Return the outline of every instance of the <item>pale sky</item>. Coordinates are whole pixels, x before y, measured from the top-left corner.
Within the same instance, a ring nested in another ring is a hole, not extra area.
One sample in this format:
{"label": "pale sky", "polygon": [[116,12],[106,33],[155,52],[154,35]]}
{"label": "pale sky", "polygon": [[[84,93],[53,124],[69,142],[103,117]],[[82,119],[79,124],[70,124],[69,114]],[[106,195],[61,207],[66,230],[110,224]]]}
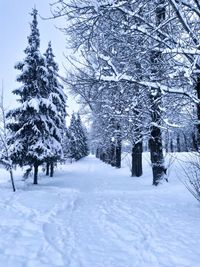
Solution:
{"label": "pale sky", "polygon": [[[5,105],[11,108],[16,105],[16,99],[12,92],[13,89],[17,88],[21,85],[16,80],[16,76],[20,73],[14,67],[15,63],[22,60],[25,56],[24,52],[23,52],[27,45],[27,37],[30,33],[30,27],[29,23],[33,20],[30,14],[35,5],[39,13],[43,17],[48,17],[51,15],[49,3],[53,3],[53,0],[0,0],[0,46],[1,50],[0,57],[0,78],[4,83],[4,99]],[[52,48],[53,46],[56,61],[59,65],[61,75],[65,75],[65,71],[63,66],[67,67],[67,63],[64,55],[69,53],[65,47],[65,35],[55,27],[62,27],[65,23],[64,19],[52,20],[42,20],[38,15],[38,26],[40,31],[41,47],[41,53],[45,52],[48,42],[52,40]],[[70,107],[68,111],[77,110],[77,106],[71,97],[70,97],[67,103]]]}

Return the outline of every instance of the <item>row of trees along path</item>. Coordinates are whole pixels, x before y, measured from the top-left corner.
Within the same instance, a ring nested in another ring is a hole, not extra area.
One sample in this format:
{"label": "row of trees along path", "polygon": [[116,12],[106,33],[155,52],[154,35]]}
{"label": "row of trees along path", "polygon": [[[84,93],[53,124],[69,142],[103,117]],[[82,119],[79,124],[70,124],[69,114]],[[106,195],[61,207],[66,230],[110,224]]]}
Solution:
{"label": "row of trees along path", "polygon": [[84,0],[75,4],[73,0],[66,1],[60,0],[55,3],[54,18],[66,16],[69,22],[63,29],[69,40],[72,49],[77,52],[78,58],[82,54],[81,64],[78,64],[76,73],[70,73],[66,81],[75,94],[79,95],[83,105],[87,105],[92,113],[92,143],[98,157],[114,166],[120,167],[122,143],[128,141],[132,146],[132,176],[142,176],[142,148],[144,143],[148,143],[151,161],[153,177],[153,185],[157,185],[165,179],[166,168],[164,160],[163,147],[169,148],[167,138],[179,128],[188,138],[191,150],[197,150],[200,133],[199,118],[200,114],[199,41],[199,28],[200,6],[199,1],[176,1],[172,0],[140,1],[106,1],[102,0],[89,2]]}

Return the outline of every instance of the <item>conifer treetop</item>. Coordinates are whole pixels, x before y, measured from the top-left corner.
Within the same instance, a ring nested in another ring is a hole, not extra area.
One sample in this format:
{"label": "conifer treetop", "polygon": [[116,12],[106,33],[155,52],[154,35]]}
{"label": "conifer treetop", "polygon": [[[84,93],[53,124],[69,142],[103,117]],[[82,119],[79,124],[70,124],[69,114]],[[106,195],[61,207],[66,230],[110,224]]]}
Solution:
{"label": "conifer treetop", "polygon": [[[31,30],[31,34],[28,37],[28,42],[30,46],[30,48],[35,49],[33,50],[38,50],[40,46],[40,36],[38,27],[37,16],[38,12],[36,8],[33,8],[31,15],[33,18],[32,23],[30,25]],[[28,47],[27,49],[29,49]]]}
{"label": "conifer treetop", "polygon": [[26,55],[23,61],[19,62],[14,67],[22,72],[17,77],[17,81],[22,83],[24,85],[19,88],[13,91],[13,93],[20,96],[19,102],[23,103],[33,97],[37,98],[40,96],[47,97],[48,93],[45,89],[47,83],[45,63],[44,57],[41,54],[39,49],[40,47],[40,36],[38,26],[37,17],[38,11],[34,8],[31,14],[33,19],[30,25],[31,27],[31,32],[28,38],[28,46],[24,51]]}
{"label": "conifer treetop", "polygon": [[51,41],[49,41],[48,46],[48,47],[45,54],[43,54],[47,57],[46,58],[47,67],[51,66],[54,69],[50,69],[50,71],[57,71],[59,70],[58,65],[54,60],[55,56],[53,52]]}

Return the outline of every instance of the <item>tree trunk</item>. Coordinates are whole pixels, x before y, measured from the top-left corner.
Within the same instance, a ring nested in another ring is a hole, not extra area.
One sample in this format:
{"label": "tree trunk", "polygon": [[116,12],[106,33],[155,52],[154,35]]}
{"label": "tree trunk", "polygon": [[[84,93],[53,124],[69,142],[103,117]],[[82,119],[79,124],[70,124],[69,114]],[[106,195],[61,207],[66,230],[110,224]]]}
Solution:
{"label": "tree trunk", "polygon": [[192,136],[192,147],[194,151],[198,151],[198,146],[195,133],[193,131]]}
{"label": "tree trunk", "polygon": [[116,166],[117,168],[121,168],[121,141],[116,148]]}
{"label": "tree trunk", "polygon": [[38,184],[38,165],[36,162],[34,165],[34,179],[33,184]]}
{"label": "tree trunk", "polygon": [[46,163],[46,176],[49,176],[50,163]]}
{"label": "tree trunk", "polygon": [[184,151],[187,152],[189,151],[187,139],[185,134],[183,132],[184,141],[185,147]]}
{"label": "tree trunk", "polygon": [[50,166],[50,177],[53,177],[54,173],[54,163],[51,163]]}
{"label": "tree trunk", "polygon": [[13,190],[14,193],[16,191],[14,181],[12,168],[9,169],[11,181]]}
{"label": "tree trunk", "polygon": [[99,158],[99,148],[97,148],[96,151],[96,158]]}
{"label": "tree trunk", "polygon": [[104,152],[102,154],[102,161],[105,163],[107,163],[107,154],[108,153]]}
{"label": "tree trunk", "polygon": [[102,161],[103,161],[103,153],[101,151],[99,159]]}
{"label": "tree trunk", "polygon": [[[198,148],[199,150],[200,144],[200,104],[197,104],[197,116],[198,120],[197,129],[197,142]],[[198,100],[200,100],[200,77],[197,78],[196,89]]]}
{"label": "tree trunk", "polygon": [[111,144],[111,146],[109,156],[109,165],[110,163],[112,167],[115,167],[116,165],[116,148],[114,144]]}
{"label": "tree trunk", "polygon": [[160,128],[155,126],[152,126],[151,135],[149,142],[150,150],[150,154],[152,166],[153,178],[153,185],[157,186],[163,179],[164,175],[165,177],[166,170],[164,166],[164,161],[162,143],[162,134]]}
{"label": "tree trunk", "polygon": [[165,135],[165,150],[167,154],[169,151],[168,147],[169,145],[169,136],[167,132]]}
{"label": "tree trunk", "polygon": [[[151,104],[151,115],[152,119],[151,134],[149,142],[150,150],[150,154],[152,167],[153,177],[153,185],[157,186],[163,179],[165,177],[166,169],[164,165],[163,149],[162,144],[162,134],[161,130],[162,112],[162,92],[160,88],[156,89],[152,89],[150,93]],[[151,79],[156,83],[157,79],[161,79],[165,76],[164,71],[162,67],[162,63],[164,59],[161,52],[152,50],[151,55]],[[165,19],[166,7],[165,0],[160,0],[154,4],[156,4],[155,14],[156,22],[157,26],[161,25]]]}
{"label": "tree trunk", "polygon": [[132,148],[132,164],[131,173],[132,177],[140,177],[142,174],[142,142],[137,142],[139,143],[134,144]]}
{"label": "tree trunk", "polygon": [[174,152],[174,147],[173,140],[171,138],[170,145],[170,152],[174,153],[172,152]]}
{"label": "tree trunk", "polygon": [[177,152],[181,152],[180,138],[179,132],[177,135]]}
{"label": "tree trunk", "polygon": [[116,139],[117,143],[115,149],[115,165],[117,168],[121,168],[121,152],[122,148],[121,133],[121,129],[120,125],[117,125],[117,136],[116,134],[117,141]]}

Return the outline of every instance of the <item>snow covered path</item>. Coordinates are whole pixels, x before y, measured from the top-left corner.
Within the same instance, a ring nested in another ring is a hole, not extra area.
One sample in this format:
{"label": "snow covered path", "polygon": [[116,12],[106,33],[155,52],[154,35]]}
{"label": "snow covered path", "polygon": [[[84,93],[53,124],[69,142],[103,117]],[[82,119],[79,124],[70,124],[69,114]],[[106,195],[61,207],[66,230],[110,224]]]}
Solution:
{"label": "snow covered path", "polygon": [[0,266],[5,267],[55,267],[59,266],[70,267],[200,267],[200,206],[185,189],[181,183],[173,177],[170,183],[156,188],[151,186],[151,178],[150,169],[146,163],[146,172],[141,179],[130,178],[128,168],[118,170],[106,165],[93,157],[89,156],[79,162],[61,167],[54,179],[43,177],[39,186],[29,186],[18,190],[16,194],[11,193],[9,188],[3,182],[0,187]]}

